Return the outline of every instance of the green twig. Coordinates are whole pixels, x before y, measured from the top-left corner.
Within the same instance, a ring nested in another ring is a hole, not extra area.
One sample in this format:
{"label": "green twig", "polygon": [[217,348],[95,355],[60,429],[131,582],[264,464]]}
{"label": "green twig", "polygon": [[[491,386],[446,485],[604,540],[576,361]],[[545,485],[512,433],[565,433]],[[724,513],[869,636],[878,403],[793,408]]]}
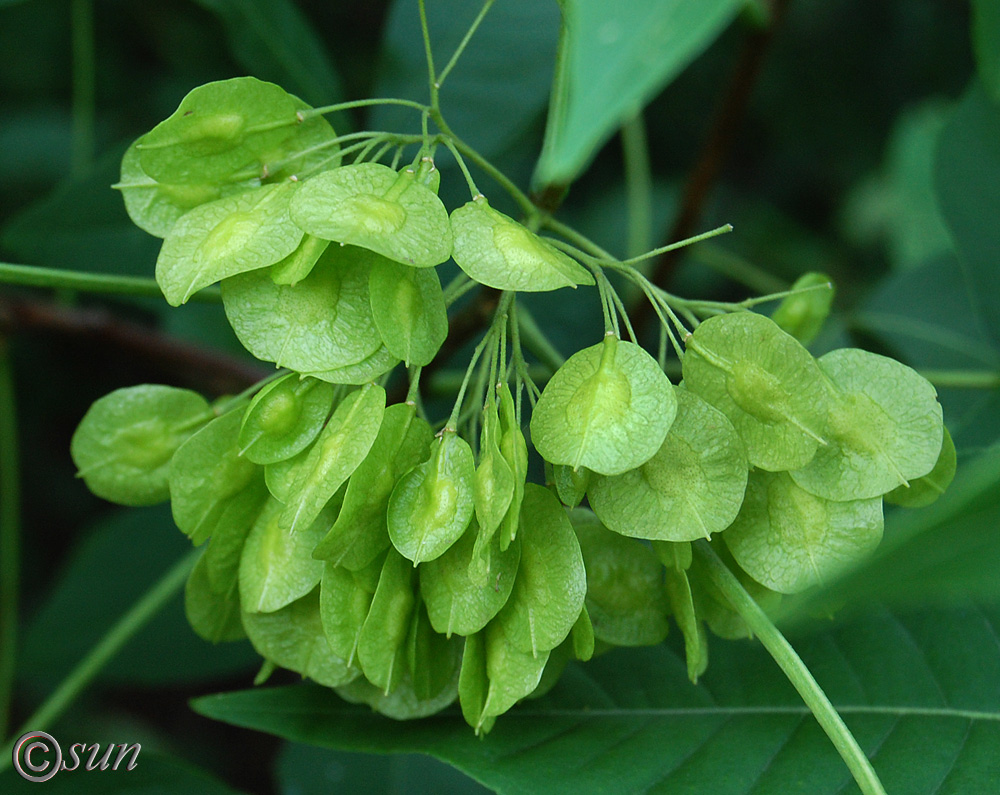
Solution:
{"label": "green twig", "polygon": [[20,471],[14,381],[8,341],[0,337],[0,737],[6,736],[10,715],[17,653],[20,582]]}
{"label": "green twig", "polygon": [[370,99],[353,100],[301,111],[299,113],[302,118],[306,119],[320,115],[358,108],[374,106],[393,105],[408,107],[424,112],[428,111],[428,106],[410,100],[393,98],[374,98]]}
{"label": "green twig", "polygon": [[[14,284],[35,287],[55,289],[69,289],[78,291],[108,294],[120,294],[147,297],[163,298],[163,293],[155,280],[146,278],[100,274],[6,263],[0,262],[0,283]],[[217,303],[221,301],[221,294],[218,288],[206,288],[191,296],[190,301]]]}
{"label": "green twig", "polygon": [[424,46],[427,65],[430,96],[430,106],[433,112],[439,112],[439,105],[438,82],[435,69],[425,4],[425,0],[418,0],[421,29]]}
{"label": "green twig", "polygon": [[701,539],[693,545],[695,553],[706,568],[710,578],[766,649],[798,692],[847,765],[864,795],[887,795],[871,763],[842,719],[801,659],[777,628],[707,542]]}
{"label": "green twig", "polygon": [[[173,565],[119,620],[84,657],[41,706],[24,723],[14,736],[29,730],[46,730],[68,708],[82,691],[127,642],[141,630],[181,589],[201,550],[192,550]],[[0,773],[11,764],[11,746],[9,742],[0,759]]]}
{"label": "green twig", "polygon": [[78,175],[87,171],[92,164],[95,150],[95,57],[93,7],[93,0],[72,0],[71,10],[72,68],[72,172]]}
{"label": "green twig", "polygon": [[485,0],[485,1],[479,13],[462,39],[451,58],[437,78],[436,83],[438,90],[444,84],[445,80],[458,61],[473,36],[495,0]]}

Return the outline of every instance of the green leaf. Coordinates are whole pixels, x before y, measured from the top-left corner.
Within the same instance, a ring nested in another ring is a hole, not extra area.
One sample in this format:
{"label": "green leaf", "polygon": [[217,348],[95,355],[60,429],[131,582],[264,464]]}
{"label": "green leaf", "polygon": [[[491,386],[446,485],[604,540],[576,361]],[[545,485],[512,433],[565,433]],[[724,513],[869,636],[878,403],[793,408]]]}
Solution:
{"label": "green leaf", "polygon": [[400,479],[393,489],[389,502],[387,516],[389,535],[394,547],[406,558],[417,564],[437,558],[462,536],[474,513],[474,458],[469,444],[454,432],[446,430],[433,445],[429,460],[413,468]]}
{"label": "green leaf", "polygon": [[799,486],[816,495],[831,500],[856,500],[877,497],[930,473],[942,448],[942,411],[933,386],[915,371],[892,359],[858,349],[847,348],[831,351],[819,360],[820,367],[839,393],[829,401],[829,412],[824,430],[827,445],[819,448],[808,466],[792,472],[791,476]]}
{"label": "green leaf", "polygon": [[195,0],[198,4],[210,10],[220,18],[225,28],[233,55],[247,70],[273,81],[315,104],[336,102],[343,95],[339,77],[319,34],[293,0],[256,0],[248,3],[241,0]]}
{"label": "green leaf", "polygon": [[[684,791],[746,795],[763,792],[833,793],[853,790],[849,772],[778,668],[759,645],[718,641],[713,646],[713,664],[697,686],[689,684],[682,651],[672,645],[616,650],[583,665],[571,664],[551,694],[511,710],[485,739],[476,737],[457,714],[404,725],[346,705],[330,693],[309,685],[207,696],[193,702],[199,714],[324,747],[374,752],[423,752],[448,762],[501,793],[545,793]],[[1000,657],[995,638],[1000,622],[996,607],[970,607],[896,615],[880,611],[849,624],[791,640],[873,762],[887,791],[925,795],[991,791],[997,774],[995,748],[1000,739]]]}
{"label": "green leaf", "polygon": [[374,163],[361,163],[324,172],[306,181],[291,204],[292,217],[303,230],[320,238],[363,247],[405,264],[417,267],[432,267],[447,260],[452,250],[452,234],[446,209],[434,192],[416,180],[415,172],[410,168],[398,173],[386,166]]}
{"label": "green leaf", "polygon": [[521,554],[513,590],[495,621],[515,649],[536,656],[555,648],[566,638],[582,611],[587,588],[587,577],[580,547],[567,514],[553,494],[543,487],[530,483],[525,486],[520,523]]}
{"label": "green leaf", "polygon": [[494,618],[508,600],[515,582],[520,558],[520,543],[517,539],[502,553],[499,547],[499,539],[495,534],[489,545],[489,568],[484,579],[473,576],[473,565],[480,529],[474,519],[461,538],[441,556],[422,565],[419,569],[421,594],[434,630],[449,637],[453,634],[468,636],[480,631]]}
{"label": "green leaf", "polygon": [[623,5],[610,5],[599,0],[566,0],[563,5],[562,51],[557,67],[544,148],[534,179],[540,184],[567,183],[580,174],[603,142],[704,50],[721,32],[744,4],[738,0],[707,0],[693,5],[682,0],[639,0]]}
{"label": "green leaf", "polygon": [[282,608],[312,591],[320,582],[323,571],[323,562],[312,559],[312,550],[335,518],[336,510],[323,510],[312,524],[293,531],[284,528],[280,521],[284,506],[272,497],[265,506],[246,540],[239,566],[239,588],[240,602],[244,611],[270,613]]}
{"label": "green leaf", "polygon": [[174,224],[165,240],[157,260],[156,278],[168,302],[174,306],[185,303],[195,292],[222,279],[278,263],[295,251],[304,234],[291,220],[288,213],[289,202],[297,187],[297,183],[287,182],[233,195],[200,205],[184,215]]}
{"label": "green leaf", "polygon": [[309,275],[295,286],[276,285],[266,270],[258,270],[227,279],[222,284],[222,294],[227,316],[241,342],[256,357],[323,380],[332,380],[324,371],[359,363],[379,349],[382,343],[371,313],[368,284],[370,255],[361,248],[332,246],[327,248]]}
{"label": "green leaf", "polygon": [[321,431],[334,403],[334,390],[332,386],[312,378],[299,378],[293,373],[262,387],[243,414],[239,437],[242,455],[260,465],[272,464],[292,457],[307,447]]}
{"label": "green leaf", "polygon": [[750,464],[771,471],[800,468],[811,460],[820,444],[825,442],[819,434],[824,422],[828,400],[827,386],[815,361],[806,349],[768,318],[750,311],[712,317],[701,323],[687,341],[683,365],[684,382],[687,388],[721,411],[730,419],[744,443]]}
{"label": "green leaf", "polygon": [[414,583],[414,570],[410,563],[391,547],[383,564],[377,587],[367,616],[358,637],[357,658],[367,680],[388,696],[397,686],[406,672],[406,652],[405,643],[416,601]]}
{"label": "green leaf", "polygon": [[979,83],[972,83],[940,135],[935,168],[935,183],[939,205],[959,255],[965,266],[973,302],[994,342],[1000,340],[1000,282],[995,278],[996,252],[1000,246],[1000,228],[994,223],[1000,208],[1000,105],[991,101]]}
{"label": "green leaf", "polygon": [[601,343],[577,352],[550,379],[536,405],[531,420],[531,437],[536,450],[550,463],[586,467],[599,474],[614,475],[633,469],[651,458],[661,446],[678,410],[673,387],[655,360],[641,346],[609,336]]}
{"label": "green leaf", "polygon": [[353,668],[332,652],[324,634],[319,609],[319,588],[274,613],[243,613],[243,623],[247,634],[255,648],[262,656],[279,666],[289,669],[328,687],[335,687],[351,681],[360,675],[360,670]]}
{"label": "green leaf", "polygon": [[899,486],[884,496],[885,502],[911,508],[926,507],[943,495],[953,480],[957,469],[957,456],[955,446],[947,427],[945,425],[941,450],[933,469],[925,475],[912,481],[906,486]]}
{"label": "green leaf", "polygon": [[687,389],[676,389],[677,415],[661,447],[652,458],[637,468],[615,476],[591,475],[587,493],[591,506],[605,526],[625,536],[678,542],[706,538],[729,527],[739,511],[746,485],[748,467],[743,445],[732,424],[724,414]]}
{"label": "green leaf", "polygon": [[972,0],[972,31],[973,47],[976,57],[980,81],[989,92],[994,101],[1000,103],[1000,10],[997,5],[989,0]]}
{"label": "green leaf", "polygon": [[495,289],[537,292],[594,284],[593,276],[582,266],[513,219],[492,208],[485,196],[481,195],[451,212],[451,225],[454,236],[454,259],[466,274],[477,281]]}
{"label": "green leaf", "polygon": [[376,439],[384,414],[386,396],[384,388],[370,384],[350,394],[339,404],[295,475],[295,480],[280,518],[280,524],[291,532],[307,527],[316,521],[324,507],[364,460]]}
{"label": "green leaf", "polygon": [[372,312],[376,326],[389,352],[408,366],[429,364],[448,335],[448,316],[438,275],[433,269],[415,269],[383,257],[376,257],[372,265],[369,286]]}
{"label": "green leaf", "polygon": [[180,446],[171,461],[169,479],[172,513],[177,526],[198,546],[219,527],[225,525],[228,515],[241,503],[256,499],[263,473],[259,467],[239,456],[238,434],[242,411],[235,409],[209,423]]}
{"label": "green leaf", "polygon": [[881,541],[883,528],[881,498],[837,502],[824,500],[800,488],[787,473],[768,473],[758,469],[750,476],[742,509],[734,522],[722,535],[739,566],[762,585],[782,593],[794,593],[835,579],[842,569],[873,551]]}
{"label": "green leaf", "polygon": [[278,86],[249,77],[239,77],[199,86],[186,95],[175,112],[145,135],[139,145],[141,169],[155,180],[170,184],[200,184],[226,179],[248,165],[258,163],[263,154],[279,146],[294,133],[299,120],[297,114],[300,103]]}
{"label": "green leaf", "polygon": [[667,635],[669,606],[663,582],[663,567],[651,549],[636,540],[623,537],[605,528],[594,514],[584,508],[571,512],[571,519],[582,552],[587,581],[586,609],[593,627],[594,639],[621,646],[653,645],[662,642]]}
{"label": "green leaf", "polygon": [[96,401],[86,413],[73,435],[70,450],[78,472],[93,493],[110,501],[132,506],[150,505],[169,499],[168,477],[171,459],[182,443],[214,416],[205,398],[194,392],[161,385],[141,385],[116,390]]}
{"label": "green leaf", "polygon": [[416,415],[416,409],[411,403],[389,405],[385,410],[378,434],[367,456],[350,477],[343,505],[336,522],[314,550],[314,557],[355,570],[366,566],[390,545],[387,522],[387,513],[390,496],[400,477],[423,460],[432,445],[433,433],[427,422]]}

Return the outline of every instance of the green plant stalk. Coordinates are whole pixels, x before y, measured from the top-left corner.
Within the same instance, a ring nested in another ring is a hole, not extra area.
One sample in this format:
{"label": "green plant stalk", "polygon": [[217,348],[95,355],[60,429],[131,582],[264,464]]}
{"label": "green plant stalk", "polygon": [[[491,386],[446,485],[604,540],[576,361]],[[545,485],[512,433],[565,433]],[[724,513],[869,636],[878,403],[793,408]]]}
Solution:
{"label": "green plant stalk", "polygon": [[621,133],[624,161],[627,204],[627,244],[626,257],[634,257],[650,249],[652,242],[652,178],[646,131],[641,109],[622,126]]}
{"label": "green plant stalk", "polygon": [[937,387],[942,388],[989,389],[1000,388],[1000,372],[993,372],[986,370],[919,370],[921,375]]}
{"label": "green plant stalk", "polygon": [[[191,569],[202,551],[196,548],[185,555],[170,567],[167,571],[119,620],[98,642],[76,666],[49,697],[24,723],[13,737],[30,730],[46,730],[66,710],[89,683],[135,634],[141,630],[182,588]],[[0,773],[11,764],[12,742],[8,742],[0,757]]]}
{"label": "green plant stalk", "polygon": [[712,548],[707,541],[701,540],[693,544],[693,549],[707,569],[711,579],[767,650],[800,695],[845,762],[864,795],[887,795],[873,767],[842,719],[801,659],[781,633]]}
{"label": "green plant stalk", "polygon": [[[120,276],[6,263],[0,262],[0,283],[14,284],[33,287],[56,289],[67,289],[76,291],[126,295],[163,299],[163,293],[155,280],[138,277]],[[203,289],[191,296],[189,301],[216,303],[221,302],[221,293],[217,287]]]}
{"label": "green plant stalk", "polygon": [[73,0],[71,6],[72,54],[72,172],[76,175],[83,173],[92,165],[95,149],[95,56],[93,10],[93,0]]}
{"label": "green plant stalk", "polygon": [[440,89],[449,74],[456,64],[466,48],[468,44],[493,4],[494,0],[485,0],[485,1],[480,11],[461,41],[449,61],[437,77],[436,82],[437,88]]}
{"label": "green plant stalk", "polygon": [[9,725],[17,653],[20,582],[20,501],[21,497],[19,453],[16,406],[14,392],[14,380],[8,341],[0,337],[0,737],[5,736]]}

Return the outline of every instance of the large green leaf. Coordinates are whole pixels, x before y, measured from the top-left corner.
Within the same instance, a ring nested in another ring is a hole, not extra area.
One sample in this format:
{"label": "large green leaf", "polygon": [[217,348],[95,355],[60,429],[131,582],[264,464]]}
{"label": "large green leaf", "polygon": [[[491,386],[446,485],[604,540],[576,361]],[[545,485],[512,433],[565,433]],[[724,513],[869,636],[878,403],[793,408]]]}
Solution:
{"label": "large green leaf", "polygon": [[[94,527],[69,557],[65,568],[58,572],[54,586],[26,627],[19,659],[19,683],[28,692],[44,697],[112,625],[191,544],[173,525],[168,506],[114,512]],[[101,681],[149,685],[203,680],[251,670],[257,658],[247,643],[212,646],[198,638],[188,627],[180,594],[145,629],[138,633],[100,673]]]}
{"label": "large green leaf", "polygon": [[[585,665],[571,664],[555,689],[540,701],[525,704],[499,719],[489,736],[478,740],[454,710],[428,721],[400,724],[344,704],[328,691],[305,685],[207,696],[194,702],[196,712],[239,725],[271,732],[289,739],[337,749],[383,752],[422,752],[445,760],[501,793],[567,792],[831,793],[851,790],[849,774],[829,742],[763,649],[745,642],[714,643],[711,666],[697,686],[690,685],[679,644],[611,652]],[[967,607],[900,617],[881,611],[849,626],[795,641],[797,647],[873,761],[889,793],[988,793],[1000,772],[1000,761],[994,751],[1000,739],[1000,653],[996,641],[1000,610]]]}
{"label": "large green leaf", "polygon": [[979,83],[973,82],[940,135],[935,171],[935,178],[938,201],[960,257],[966,267],[973,292],[973,298],[994,341],[1000,340],[1000,282],[996,277],[997,256],[1000,251],[1000,226],[995,222],[1000,210],[1000,105],[993,103]]}
{"label": "large green leaf", "polygon": [[972,29],[973,43],[980,79],[995,101],[1000,102],[1000,6],[993,0],[971,0],[973,14]]}
{"label": "large green leaf", "polygon": [[743,3],[738,0],[703,0],[697,4],[680,0],[634,0],[628,3],[607,3],[600,0],[565,0],[563,4],[564,23],[561,60],[558,64],[544,148],[535,177],[540,184],[567,183],[582,171],[601,144],[629,117],[681,71],[719,35]]}
{"label": "large green leaf", "polygon": [[332,104],[343,98],[339,77],[327,53],[321,37],[292,0],[195,0],[198,4],[210,10],[219,17],[226,29],[233,54],[245,68],[264,79],[272,80],[314,105]]}

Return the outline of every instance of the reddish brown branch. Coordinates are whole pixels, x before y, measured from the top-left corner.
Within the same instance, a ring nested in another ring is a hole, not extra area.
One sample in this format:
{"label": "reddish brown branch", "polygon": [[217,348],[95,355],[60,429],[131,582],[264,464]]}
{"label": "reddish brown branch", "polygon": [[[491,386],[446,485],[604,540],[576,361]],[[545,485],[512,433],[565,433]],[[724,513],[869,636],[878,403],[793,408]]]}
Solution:
{"label": "reddish brown branch", "polygon": [[[721,173],[744,120],[752,93],[777,30],[787,10],[790,0],[772,0],[770,24],[747,34],[729,81],[698,157],[686,181],[678,214],[667,238],[667,242],[679,241],[698,233],[706,202]],[[678,266],[683,249],[676,249],[665,253],[658,258],[652,278],[657,285],[666,287]],[[652,309],[646,301],[637,307],[632,320],[638,334],[653,317]]]}
{"label": "reddish brown branch", "polygon": [[155,364],[179,382],[189,384],[214,395],[238,392],[270,374],[269,370],[213,350],[167,336],[146,325],[118,317],[106,309],[66,307],[47,302],[5,297],[0,300],[0,332],[8,335],[42,332],[68,335],[76,339],[87,339],[116,350],[131,353],[144,362]]}

